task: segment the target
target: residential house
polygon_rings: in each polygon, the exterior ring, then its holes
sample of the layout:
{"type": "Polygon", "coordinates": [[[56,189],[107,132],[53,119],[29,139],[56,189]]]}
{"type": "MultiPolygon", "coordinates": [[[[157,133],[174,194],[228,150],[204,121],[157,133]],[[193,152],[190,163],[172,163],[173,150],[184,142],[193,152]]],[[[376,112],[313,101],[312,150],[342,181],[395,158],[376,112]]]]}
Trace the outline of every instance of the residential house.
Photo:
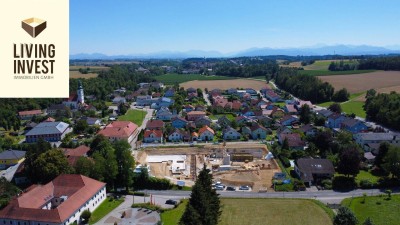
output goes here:
{"type": "Polygon", "coordinates": [[[197,93],[197,89],[196,89],[192,87],[191,87],[186,90],[188,94],[191,93],[197,93]]]}
{"type": "Polygon", "coordinates": [[[197,132],[193,132],[192,131],[191,136],[192,141],[197,141],[199,138],[199,136],[197,132]]]}
{"type": "Polygon", "coordinates": [[[334,114],[333,114],[329,116],[327,121],[326,124],[327,127],[332,129],[336,128],[340,128],[341,127],[341,123],[347,118],[345,116],[341,114],[336,113],[334,114]]]}
{"type": "Polygon", "coordinates": [[[212,129],[206,125],[204,126],[200,129],[198,133],[199,137],[198,141],[199,140],[206,141],[212,141],[214,138],[215,133],[213,129],[212,129]]]}
{"type": "Polygon", "coordinates": [[[231,127],[227,127],[227,128],[223,130],[223,139],[226,140],[239,140],[241,138],[241,134],[237,131],[231,127]]]}
{"type": "Polygon", "coordinates": [[[206,111],[206,106],[202,105],[196,105],[195,108],[194,112],[195,111],[206,111]]]}
{"type": "Polygon", "coordinates": [[[201,117],[197,119],[194,122],[197,128],[198,127],[202,127],[206,125],[206,126],[210,126],[212,122],[211,119],[210,119],[207,117],[201,117]]]}
{"type": "Polygon", "coordinates": [[[306,148],[306,143],[302,140],[301,139],[300,134],[296,133],[286,134],[282,133],[278,135],[278,140],[280,144],[283,144],[284,140],[287,139],[288,143],[290,149],[295,150],[304,150],[305,146],[306,148]]]}
{"type": "Polygon", "coordinates": [[[146,130],[144,133],[144,142],[147,143],[154,143],[152,142],[162,143],[163,139],[163,134],[162,130],[146,130]]]}
{"type": "Polygon", "coordinates": [[[63,148],[61,149],[66,157],[69,164],[69,165],[74,166],[76,165],[76,163],[80,157],[87,157],[88,153],[90,150],[89,146],[81,145],[76,148],[63,148]]]}
{"type": "Polygon", "coordinates": [[[173,97],[175,94],[175,90],[172,88],[168,89],[166,92],[165,90],[164,97],[173,97]]]}
{"type": "Polygon", "coordinates": [[[176,116],[177,115],[173,115],[167,107],[161,107],[158,111],[157,109],[156,118],[160,120],[167,121],[171,120],[172,118],[176,116]]]}
{"type": "Polygon", "coordinates": [[[364,155],[363,159],[366,163],[370,164],[374,164],[376,156],[371,153],[373,152],[365,152],[364,155]]]}
{"type": "Polygon", "coordinates": [[[82,212],[86,210],[92,212],[103,202],[107,199],[106,192],[106,183],[101,182],[82,175],[74,174],[62,174],[57,177],[48,183],[43,185],[33,185],[24,192],[11,200],[8,205],[0,211],[0,224],[21,225],[48,225],[63,225],[82,224],[81,216],[82,212]]]}
{"type": "Polygon", "coordinates": [[[266,127],[270,127],[273,121],[271,118],[263,115],[259,116],[256,116],[255,118],[258,122],[259,123],[266,127]]]}
{"type": "Polygon", "coordinates": [[[284,134],[292,134],[293,132],[291,129],[285,126],[280,126],[277,130],[277,135],[284,134]]]}
{"type": "Polygon", "coordinates": [[[176,117],[171,119],[172,125],[175,128],[182,128],[186,127],[186,126],[188,123],[189,122],[185,119],[180,117],[176,117]]]}
{"type": "Polygon", "coordinates": [[[149,120],[146,125],[146,129],[151,130],[162,130],[164,128],[165,124],[162,120],[149,120]]]}
{"type": "Polygon", "coordinates": [[[55,116],[57,115],[62,116],[66,116],[69,110],[69,108],[63,104],[54,104],[56,105],[52,105],[47,108],[47,114],[51,116],[55,116]]]}
{"type": "Polygon", "coordinates": [[[0,152],[0,170],[4,170],[11,166],[13,166],[23,161],[25,158],[26,151],[12,150],[6,150],[2,152],[0,152]]]}
{"type": "Polygon", "coordinates": [[[287,103],[284,107],[284,111],[289,114],[294,115],[298,113],[297,110],[294,105],[288,104],[287,103]]]}
{"type": "Polygon", "coordinates": [[[92,117],[88,117],[87,119],[86,117],[86,121],[89,126],[100,125],[101,123],[101,119],[92,117]]]}
{"type": "Polygon", "coordinates": [[[327,109],[323,109],[318,111],[315,113],[319,116],[323,116],[321,117],[327,118],[333,114],[334,114],[333,112],[327,109]]]}
{"type": "Polygon", "coordinates": [[[255,140],[260,139],[265,140],[267,135],[268,130],[264,127],[256,123],[255,123],[250,127],[251,133],[252,140],[253,139],[255,140]]]}
{"type": "Polygon", "coordinates": [[[242,135],[246,135],[251,136],[251,131],[250,127],[246,126],[242,126],[241,129],[241,133],[242,135]]]}
{"type": "Polygon", "coordinates": [[[185,104],[184,109],[186,113],[193,111],[195,111],[195,107],[189,104],[187,105],[186,106],[185,104]]]}
{"type": "Polygon", "coordinates": [[[393,145],[400,146],[400,134],[398,133],[374,133],[368,132],[370,133],[357,133],[353,135],[354,138],[357,144],[359,144],[364,150],[365,151],[371,151],[379,148],[379,145],[384,142],[386,142],[393,145]]]}
{"type": "Polygon", "coordinates": [[[174,129],[168,136],[168,140],[173,142],[188,141],[190,140],[190,134],[188,132],[177,129],[174,129]]]}
{"type": "Polygon", "coordinates": [[[218,124],[222,126],[222,127],[231,126],[231,121],[224,115],[225,116],[220,116],[218,119],[218,124]]]}
{"type": "Polygon", "coordinates": [[[136,101],[136,105],[141,106],[149,106],[153,103],[153,99],[152,96],[148,95],[143,95],[145,96],[137,96],[136,101]]]}
{"type": "Polygon", "coordinates": [[[174,100],[170,98],[164,97],[160,98],[159,97],[158,101],[151,104],[151,108],[154,109],[158,109],[162,107],[167,107],[171,106],[174,102],[174,100]]]}
{"type": "Polygon", "coordinates": [[[192,111],[188,113],[187,114],[187,120],[190,121],[194,121],[198,119],[199,118],[207,116],[205,115],[207,114],[203,111],[192,111]]]}
{"type": "Polygon", "coordinates": [[[237,91],[239,91],[235,88],[231,88],[227,90],[227,93],[231,95],[233,95],[237,94],[237,91]]]}
{"type": "Polygon", "coordinates": [[[118,96],[114,98],[113,97],[112,104],[117,105],[126,103],[126,101],[125,97],[122,97],[118,96]]]}
{"type": "Polygon", "coordinates": [[[296,105],[295,103],[295,106],[299,112],[300,110],[304,105],[308,105],[311,110],[312,108],[313,110],[314,106],[310,101],[298,101],[296,105]]]}
{"type": "Polygon", "coordinates": [[[55,118],[49,117],[48,118],[41,122],[54,122],[57,120],[53,119],[55,118]]]}
{"type": "Polygon", "coordinates": [[[242,106],[242,103],[238,100],[234,100],[233,102],[232,100],[232,105],[231,107],[232,111],[237,112],[239,112],[242,106]]]}
{"type": "Polygon", "coordinates": [[[298,176],[307,186],[311,186],[313,184],[319,184],[322,180],[329,179],[329,180],[334,176],[335,172],[334,167],[331,161],[327,159],[319,159],[305,158],[301,158],[296,161],[294,168],[295,172],[298,176]]]}
{"type": "Polygon", "coordinates": [[[21,120],[28,120],[32,119],[33,116],[39,116],[43,115],[43,112],[40,110],[32,110],[28,111],[22,111],[18,112],[18,114],[21,120]]]}
{"type": "Polygon", "coordinates": [[[303,126],[298,129],[301,132],[307,136],[315,136],[315,135],[318,131],[318,129],[312,125],[311,124],[307,124],[303,126]]]}
{"type": "Polygon", "coordinates": [[[281,118],[285,116],[285,114],[283,110],[277,107],[275,107],[271,110],[271,114],[266,116],[269,116],[273,118],[277,119],[281,118]]]}
{"type": "Polygon", "coordinates": [[[235,120],[238,125],[242,125],[248,122],[249,120],[250,119],[244,116],[239,116],[235,118],[235,120]]]}
{"type": "Polygon", "coordinates": [[[71,131],[68,124],[63,122],[42,122],[37,125],[25,134],[27,143],[32,143],[36,142],[41,138],[46,141],[50,142],[54,142],[61,141],[65,136],[65,135],[71,131]]]}
{"type": "Polygon", "coordinates": [[[342,122],[341,125],[341,129],[347,130],[348,131],[354,134],[357,133],[363,132],[367,132],[368,131],[368,127],[365,124],[365,123],[359,120],[351,118],[348,118],[342,122]]]}
{"type": "Polygon", "coordinates": [[[158,81],[154,82],[152,82],[151,81],[150,86],[156,88],[157,89],[164,88],[164,84],[158,81]]]}
{"type": "Polygon", "coordinates": [[[265,97],[272,102],[277,102],[282,100],[280,96],[271,89],[267,89],[265,92],[265,97]]]}
{"type": "Polygon", "coordinates": [[[136,137],[138,133],[138,126],[135,124],[129,121],[114,121],[106,126],[104,129],[99,131],[98,134],[102,135],[109,139],[111,141],[121,140],[125,140],[129,143],[131,143],[136,137]]]}
{"type": "Polygon", "coordinates": [[[288,115],[284,116],[284,117],[280,119],[280,124],[283,126],[288,126],[292,125],[296,123],[298,123],[298,121],[299,121],[297,117],[291,115],[288,115]]]}
{"type": "Polygon", "coordinates": [[[251,88],[247,88],[245,89],[246,93],[248,93],[252,95],[257,95],[257,91],[251,88]]]}

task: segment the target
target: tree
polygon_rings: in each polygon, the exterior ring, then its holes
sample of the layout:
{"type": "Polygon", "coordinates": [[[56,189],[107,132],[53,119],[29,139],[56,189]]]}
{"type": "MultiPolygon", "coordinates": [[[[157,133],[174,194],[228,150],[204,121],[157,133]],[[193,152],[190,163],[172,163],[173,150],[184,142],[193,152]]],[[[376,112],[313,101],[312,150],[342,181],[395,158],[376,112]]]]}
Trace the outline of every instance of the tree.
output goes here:
{"type": "Polygon", "coordinates": [[[81,215],[82,220],[85,220],[83,221],[88,222],[91,216],[91,212],[88,210],[84,210],[81,215]]]}
{"type": "Polygon", "coordinates": [[[334,220],[333,224],[336,225],[356,225],[358,222],[358,220],[350,209],[346,207],[340,207],[337,214],[334,218],[334,220]]]}
{"type": "Polygon", "coordinates": [[[283,140],[282,147],[281,146],[282,150],[289,150],[290,149],[288,139],[286,138],[283,140]]]}
{"type": "Polygon", "coordinates": [[[204,164],[203,168],[200,172],[195,184],[192,189],[192,192],[190,197],[189,202],[181,219],[179,224],[184,225],[217,225],[219,218],[221,214],[220,207],[220,201],[218,195],[215,190],[211,189],[212,181],[212,176],[204,164]]]}
{"type": "Polygon", "coordinates": [[[301,107],[300,112],[300,122],[306,124],[310,123],[311,119],[311,114],[310,107],[306,104],[305,104],[301,107]]]}
{"type": "Polygon", "coordinates": [[[337,169],[338,173],[343,174],[347,176],[351,175],[356,176],[359,172],[359,167],[361,160],[360,154],[357,148],[352,147],[348,147],[348,148],[343,149],[341,153],[339,155],[339,162],[338,167],[337,169]]]}
{"type": "Polygon", "coordinates": [[[332,100],[338,102],[344,102],[348,100],[349,100],[350,94],[348,92],[346,88],[343,88],[338,91],[332,96],[332,100]]]}
{"type": "Polygon", "coordinates": [[[39,155],[39,156],[34,162],[35,166],[33,168],[33,172],[37,174],[37,181],[42,183],[46,183],[52,180],[61,174],[67,174],[73,172],[73,170],[69,165],[66,157],[60,149],[51,149],[39,155]]]}
{"type": "Polygon", "coordinates": [[[364,220],[363,225],[374,225],[374,224],[371,218],[369,217],[367,217],[365,221],[364,220]]]}
{"type": "Polygon", "coordinates": [[[81,156],[83,157],[79,157],[74,166],[75,172],[75,173],[90,177],[92,177],[93,173],[94,164],[93,160],[90,159],[86,157],[81,156]]]}
{"type": "Polygon", "coordinates": [[[394,146],[390,146],[388,151],[385,157],[384,158],[385,163],[383,164],[383,168],[387,171],[391,173],[393,177],[398,178],[400,178],[400,147],[394,146]]]}
{"type": "Polygon", "coordinates": [[[75,129],[73,129],[76,134],[80,134],[84,132],[87,128],[88,129],[89,126],[86,120],[79,120],[76,124],[74,128],[75,129]]]}
{"type": "Polygon", "coordinates": [[[383,166],[381,165],[385,163],[385,157],[390,148],[390,144],[386,142],[384,142],[380,144],[378,153],[376,157],[374,162],[376,166],[381,167],[383,166]]]}
{"type": "Polygon", "coordinates": [[[118,166],[118,170],[117,179],[118,183],[122,185],[126,188],[126,191],[129,191],[129,187],[133,184],[133,173],[132,169],[135,165],[135,162],[130,150],[131,147],[127,141],[123,140],[119,141],[117,141],[113,144],[115,151],[116,158],[118,166]]]}
{"type": "Polygon", "coordinates": [[[341,113],[342,111],[341,105],[337,103],[335,103],[331,104],[328,108],[330,110],[335,113],[341,113]]]}
{"type": "Polygon", "coordinates": [[[311,142],[311,144],[310,142],[308,148],[304,150],[305,155],[312,157],[316,157],[318,155],[318,151],[319,151],[315,144],[311,142]]]}

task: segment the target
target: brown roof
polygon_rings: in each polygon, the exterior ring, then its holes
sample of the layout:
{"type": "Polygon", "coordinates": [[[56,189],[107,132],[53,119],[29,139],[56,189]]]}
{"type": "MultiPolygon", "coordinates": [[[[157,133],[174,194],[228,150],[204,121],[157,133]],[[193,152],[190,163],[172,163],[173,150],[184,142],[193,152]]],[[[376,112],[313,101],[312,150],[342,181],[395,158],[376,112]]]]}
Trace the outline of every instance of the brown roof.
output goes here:
{"type": "Polygon", "coordinates": [[[70,148],[64,148],[62,149],[65,156],[76,156],[80,157],[81,156],[85,156],[90,150],[90,148],[88,146],[82,145],[74,149],[70,148]]]}
{"type": "Polygon", "coordinates": [[[135,132],[138,127],[137,125],[129,121],[114,121],[106,126],[103,130],[102,130],[97,133],[103,135],[106,137],[113,137],[124,138],[128,138],[135,132]]]}
{"type": "Polygon", "coordinates": [[[212,129],[206,125],[204,126],[200,129],[199,128],[199,132],[198,132],[200,135],[206,131],[208,131],[212,133],[213,135],[214,133],[213,129],[212,129]]]}
{"type": "Polygon", "coordinates": [[[0,212],[0,218],[11,219],[38,221],[53,223],[61,223],[68,219],[92,197],[106,185],[105,183],[80,175],[74,174],[62,174],[53,180],[45,185],[31,187],[29,191],[14,199],[0,212]],[[60,197],[63,196],[67,196],[68,198],[56,208],[48,210],[42,209],[42,206],[53,197],[60,197]]]}
{"type": "Polygon", "coordinates": [[[19,116],[33,115],[42,114],[42,111],[40,110],[32,110],[28,111],[21,111],[19,112],[19,116]]]}
{"type": "Polygon", "coordinates": [[[55,118],[49,117],[47,119],[42,122],[54,122],[57,120],[53,119],[55,118]]]}
{"type": "Polygon", "coordinates": [[[192,111],[188,113],[186,114],[188,115],[205,115],[206,113],[202,111],[192,111]]]}
{"type": "Polygon", "coordinates": [[[156,137],[161,137],[163,136],[163,132],[160,130],[146,130],[144,133],[144,137],[149,137],[151,133],[152,134],[155,134],[156,137]]]}
{"type": "Polygon", "coordinates": [[[164,127],[164,122],[161,120],[149,120],[146,125],[146,127],[147,129],[162,128],[164,127]]]}

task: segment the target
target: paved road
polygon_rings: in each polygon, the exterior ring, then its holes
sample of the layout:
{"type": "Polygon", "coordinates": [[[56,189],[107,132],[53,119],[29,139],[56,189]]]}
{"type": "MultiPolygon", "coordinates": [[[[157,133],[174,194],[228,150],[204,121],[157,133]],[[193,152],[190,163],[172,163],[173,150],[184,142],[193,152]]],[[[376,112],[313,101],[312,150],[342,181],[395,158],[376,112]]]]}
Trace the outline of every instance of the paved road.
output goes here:
{"type": "Polygon", "coordinates": [[[151,119],[154,112],[154,109],[146,108],[148,107],[142,108],[136,108],[138,107],[134,106],[134,103],[132,103],[131,108],[137,110],[142,110],[144,114],[145,112],[146,114],[140,127],[138,127],[137,132],[137,134],[135,138],[131,143],[131,144],[134,149],[138,146],[136,146],[138,135],[143,129],[145,129],[147,122],[151,119]]]}
{"type": "Polygon", "coordinates": [[[211,106],[211,103],[208,97],[208,95],[203,89],[203,93],[202,91],[203,95],[203,97],[206,102],[207,106],[211,106]]]}
{"type": "MultiPolygon", "coordinates": [[[[218,191],[221,197],[244,198],[297,198],[316,199],[321,201],[325,203],[340,203],[343,199],[348,198],[354,197],[361,196],[365,193],[370,196],[375,195],[384,194],[384,192],[378,189],[362,190],[357,189],[352,191],[346,192],[340,192],[329,190],[311,192],[313,191],[297,192],[273,192],[259,193],[255,192],[235,191],[236,192],[228,191],[218,191]]],[[[187,198],[191,195],[189,191],[146,191],[156,196],[164,196],[175,199],[180,198],[187,198]]]]}

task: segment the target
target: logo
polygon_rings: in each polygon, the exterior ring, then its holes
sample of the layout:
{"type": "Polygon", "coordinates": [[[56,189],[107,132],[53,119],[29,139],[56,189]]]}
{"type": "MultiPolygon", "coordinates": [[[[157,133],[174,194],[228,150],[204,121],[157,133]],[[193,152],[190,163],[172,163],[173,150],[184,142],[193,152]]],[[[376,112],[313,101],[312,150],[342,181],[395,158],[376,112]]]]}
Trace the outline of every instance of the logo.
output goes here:
{"type": "Polygon", "coordinates": [[[32,17],[33,18],[26,19],[22,21],[22,27],[28,34],[34,38],[36,38],[42,31],[46,29],[47,24],[46,21],[41,19],[32,17]]]}

